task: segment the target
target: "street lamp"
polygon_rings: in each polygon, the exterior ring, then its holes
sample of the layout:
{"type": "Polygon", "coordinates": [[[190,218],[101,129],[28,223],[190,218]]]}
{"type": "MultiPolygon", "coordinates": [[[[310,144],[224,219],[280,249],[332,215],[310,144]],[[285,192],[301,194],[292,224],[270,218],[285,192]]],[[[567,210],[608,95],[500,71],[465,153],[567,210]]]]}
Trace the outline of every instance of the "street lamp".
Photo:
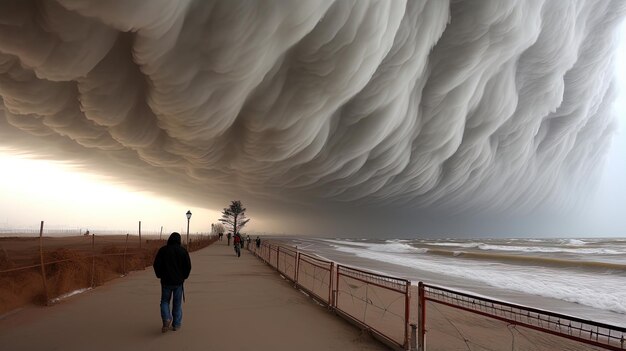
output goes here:
{"type": "Polygon", "coordinates": [[[191,211],[189,209],[186,214],[187,220],[188,218],[187,233],[187,248],[189,248],[189,225],[190,219],[192,215],[191,211]]]}

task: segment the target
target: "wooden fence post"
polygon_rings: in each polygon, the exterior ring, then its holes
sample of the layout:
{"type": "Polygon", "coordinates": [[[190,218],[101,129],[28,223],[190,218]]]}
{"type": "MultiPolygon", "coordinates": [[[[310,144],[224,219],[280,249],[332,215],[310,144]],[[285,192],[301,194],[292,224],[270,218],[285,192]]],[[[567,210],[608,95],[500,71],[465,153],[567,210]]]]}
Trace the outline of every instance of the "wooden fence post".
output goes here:
{"type": "Polygon", "coordinates": [[[126,256],[128,244],[129,234],[127,233],[125,245],[123,256],[123,274],[126,275],[126,256]]]}
{"type": "Polygon", "coordinates": [[[91,285],[92,289],[95,285],[95,234],[92,234],[92,268],[91,285]]]}
{"type": "Polygon", "coordinates": [[[39,242],[40,260],[42,279],[44,292],[45,302],[45,306],[49,305],[49,298],[47,285],[45,268],[43,254],[43,235],[42,237],[43,231],[44,221],[41,221],[40,225],[39,242]]]}
{"type": "Polygon", "coordinates": [[[139,248],[141,249],[142,244],[141,241],[142,241],[141,238],[141,221],[139,221],[139,227],[138,231],[139,239],[139,248]]]}

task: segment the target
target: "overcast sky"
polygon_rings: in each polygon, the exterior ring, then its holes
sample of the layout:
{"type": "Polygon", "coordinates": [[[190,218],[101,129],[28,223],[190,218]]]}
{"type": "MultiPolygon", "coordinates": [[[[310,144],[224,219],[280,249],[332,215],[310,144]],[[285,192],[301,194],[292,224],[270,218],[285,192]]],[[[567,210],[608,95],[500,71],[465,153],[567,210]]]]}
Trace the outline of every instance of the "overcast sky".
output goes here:
{"type": "Polygon", "coordinates": [[[42,9],[0,4],[0,20],[10,24],[0,29],[0,195],[0,227],[36,227],[41,219],[51,226],[132,230],[140,219],[147,230],[181,231],[186,225],[185,211],[192,210],[191,231],[207,231],[230,199],[241,199],[249,209],[250,230],[323,236],[438,237],[493,236],[626,236],[626,67],[626,27],[622,23],[626,6],[620,2],[549,2],[541,6],[528,1],[486,2],[479,6],[457,1],[451,8],[446,1],[408,2],[321,1],[278,6],[267,1],[234,8],[227,1],[211,8],[201,1],[190,5],[138,3],[116,6],[100,3],[83,6],[70,1],[48,2],[42,9]],[[37,12],[45,21],[31,21],[37,12]]]}

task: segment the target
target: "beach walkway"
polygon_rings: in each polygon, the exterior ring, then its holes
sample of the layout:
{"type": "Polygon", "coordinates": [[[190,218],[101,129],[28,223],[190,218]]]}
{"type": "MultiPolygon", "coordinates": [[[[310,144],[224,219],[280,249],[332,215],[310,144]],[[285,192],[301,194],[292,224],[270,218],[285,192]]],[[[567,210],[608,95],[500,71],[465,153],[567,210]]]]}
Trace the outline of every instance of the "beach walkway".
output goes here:
{"type": "Polygon", "coordinates": [[[90,291],[70,298],[52,307],[28,307],[0,319],[0,344],[3,350],[253,350],[346,350],[387,350],[369,336],[316,303],[295,289],[274,270],[245,250],[240,258],[235,257],[233,248],[220,241],[192,254],[192,273],[185,286],[186,298],[182,329],[162,334],[159,311],[160,287],[151,267],[135,272],[90,291]]]}

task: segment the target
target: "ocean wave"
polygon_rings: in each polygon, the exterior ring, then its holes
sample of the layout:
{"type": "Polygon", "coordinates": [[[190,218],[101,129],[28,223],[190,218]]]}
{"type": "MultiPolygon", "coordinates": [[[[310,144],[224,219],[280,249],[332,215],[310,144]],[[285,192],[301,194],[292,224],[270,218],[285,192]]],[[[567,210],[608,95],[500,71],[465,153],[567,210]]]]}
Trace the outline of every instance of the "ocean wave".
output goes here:
{"type": "Polygon", "coordinates": [[[588,244],[585,241],[577,239],[565,239],[563,242],[563,244],[570,246],[582,246],[588,244]]]}
{"type": "Polygon", "coordinates": [[[453,251],[432,249],[428,251],[429,254],[447,257],[459,257],[511,264],[531,266],[577,268],[589,271],[602,272],[614,271],[615,272],[626,272],[626,262],[620,262],[616,261],[612,262],[561,258],[557,255],[538,256],[510,254],[505,251],[504,253],[496,251],[463,251],[457,250],[453,251]]]}
{"type": "Polygon", "coordinates": [[[343,252],[350,253],[363,258],[394,264],[430,272],[479,282],[490,286],[577,303],[604,310],[626,314],[626,292],[623,288],[626,284],[626,277],[618,276],[610,276],[610,280],[606,274],[591,274],[568,271],[566,275],[562,270],[540,267],[522,267],[492,262],[482,263],[462,261],[452,258],[441,261],[430,259],[425,259],[418,256],[394,255],[390,253],[368,251],[357,248],[338,245],[337,250],[343,252]]]}
{"type": "Polygon", "coordinates": [[[347,245],[354,247],[358,247],[373,251],[379,252],[396,253],[425,253],[429,250],[425,248],[417,248],[405,243],[394,241],[390,241],[383,243],[367,243],[357,242],[345,240],[340,240],[324,239],[324,241],[330,244],[334,247],[337,248],[347,245]]]}
{"type": "Polygon", "coordinates": [[[423,244],[434,246],[458,247],[469,248],[474,248],[479,246],[480,245],[485,245],[481,242],[471,242],[467,243],[449,242],[428,242],[423,244]]]}
{"type": "Polygon", "coordinates": [[[626,254],[626,251],[603,248],[568,248],[560,247],[538,246],[518,246],[483,244],[476,246],[480,250],[509,251],[533,253],[564,253],[583,254],[587,255],[591,254],[602,255],[621,255],[626,254]]]}
{"type": "MultiPolygon", "coordinates": [[[[533,253],[569,253],[585,255],[621,255],[626,254],[626,248],[622,249],[613,249],[598,247],[593,248],[589,247],[585,248],[577,248],[588,243],[578,239],[567,239],[560,241],[563,245],[576,247],[540,246],[503,245],[489,244],[482,242],[423,242],[423,244],[431,246],[456,247],[461,248],[476,248],[480,250],[503,251],[509,251],[533,253]]],[[[548,242],[547,240],[529,239],[528,242],[548,242]]]]}

